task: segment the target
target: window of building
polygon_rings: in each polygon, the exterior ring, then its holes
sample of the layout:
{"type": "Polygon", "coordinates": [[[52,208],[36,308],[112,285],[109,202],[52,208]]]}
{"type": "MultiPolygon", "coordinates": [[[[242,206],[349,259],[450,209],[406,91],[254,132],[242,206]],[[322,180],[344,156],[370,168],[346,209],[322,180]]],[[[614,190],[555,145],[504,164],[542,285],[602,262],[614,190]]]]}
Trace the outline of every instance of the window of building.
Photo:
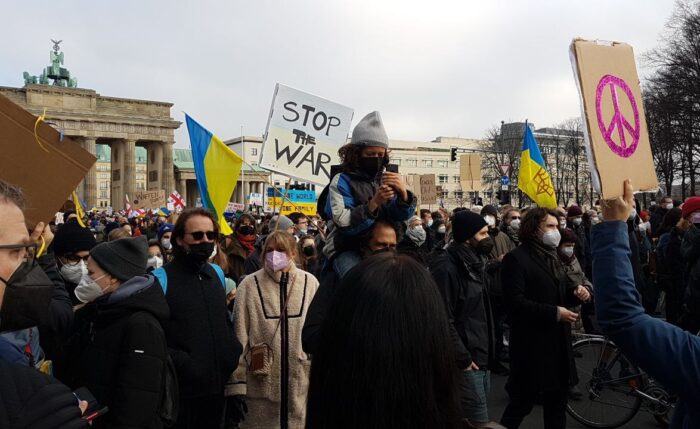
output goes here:
{"type": "Polygon", "coordinates": [[[448,164],[448,161],[446,160],[437,160],[438,168],[447,168],[448,164]]]}
{"type": "Polygon", "coordinates": [[[442,174],[438,176],[439,182],[441,184],[447,184],[448,182],[448,175],[442,174]]]}
{"type": "Polygon", "coordinates": [[[460,176],[458,175],[454,175],[453,178],[453,183],[457,183],[456,184],[460,183],[460,176]]]}
{"type": "Polygon", "coordinates": [[[423,160],[423,167],[428,168],[432,168],[433,166],[433,160],[429,159],[425,160],[423,160]]]}
{"type": "Polygon", "coordinates": [[[395,158],[391,160],[391,163],[397,165],[397,166],[401,166],[402,164],[402,162],[401,158],[395,158]]]}
{"type": "Polygon", "coordinates": [[[459,200],[463,199],[463,191],[454,191],[454,198],[455,198],[459,200]]]}
{"type": "Polygon", "coordinates": [[[253,156],[257,156],[258,154],[258,149],[256,148],[252,148],[251,151],[251,155],[253,156]]]}
{"type": "Polygon", "coordinates": [[[445,199],[449,198],[448,197],[448,191],[442,191],[440,194],[439,192],[440,198],[445,199]]]}
{"type": "Polygon", "coordinates": [[[415,159],[408,159],[407,162],[407,166],[410,167],[417,167],[417,160],[415,159]]]}
{"type": "Polygon", "coordinates": [[[100,198],[106,199],[107,197],[108,199],[107,191],[100,191],[100,198]]]}
{"type": "Polygon", "coordinates": [[[100,189],[108,189],[108,182],[100,182],[100,189]]]}

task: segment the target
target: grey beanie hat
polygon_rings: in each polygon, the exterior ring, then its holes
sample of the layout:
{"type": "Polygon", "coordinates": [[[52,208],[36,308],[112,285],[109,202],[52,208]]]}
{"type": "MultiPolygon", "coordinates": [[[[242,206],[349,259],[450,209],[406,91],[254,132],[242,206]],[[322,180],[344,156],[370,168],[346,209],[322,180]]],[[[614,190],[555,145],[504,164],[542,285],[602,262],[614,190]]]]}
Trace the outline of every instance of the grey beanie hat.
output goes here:
{"type": "Polygon", "coordinates": [[[388,148],[388,138],[383,125],[381,117],[377,110],[366,115],[355,127],[352,133],[351,144],[361,146],[368,146],[388,148]]]}
{"type": "Polygon", "coordinates": [[[124,238],[99,244],[90,251],[90,255],[101,268],[114,277],[124,282],[134,277],[145,275],[147,269],[148,251],[148,245],[145,237],[138,237],[134,238],[124,238]]]}
{"type": "Polygon", "coordinates": [[[280,215],[278,216],[273,216],[270,221],[268,226],[270,233],[271,233],[277,230],[281,231],[285,231],[289,228],[295,226],[291,219],[284,215],[280,215]]]}

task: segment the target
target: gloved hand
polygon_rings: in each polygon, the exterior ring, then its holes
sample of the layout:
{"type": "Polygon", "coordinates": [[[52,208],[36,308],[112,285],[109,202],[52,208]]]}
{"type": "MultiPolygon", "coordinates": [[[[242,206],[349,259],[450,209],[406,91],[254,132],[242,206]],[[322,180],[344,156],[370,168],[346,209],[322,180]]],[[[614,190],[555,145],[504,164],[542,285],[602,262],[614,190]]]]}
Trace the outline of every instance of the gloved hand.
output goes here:
{"type": "Polygon", "coordinates": [[[228,396],[226,403],[226,416],[224,428],[227,429],[233,429],[237,428],[239,423],[244,421],[248,410],[244,395],[228,396]]]}

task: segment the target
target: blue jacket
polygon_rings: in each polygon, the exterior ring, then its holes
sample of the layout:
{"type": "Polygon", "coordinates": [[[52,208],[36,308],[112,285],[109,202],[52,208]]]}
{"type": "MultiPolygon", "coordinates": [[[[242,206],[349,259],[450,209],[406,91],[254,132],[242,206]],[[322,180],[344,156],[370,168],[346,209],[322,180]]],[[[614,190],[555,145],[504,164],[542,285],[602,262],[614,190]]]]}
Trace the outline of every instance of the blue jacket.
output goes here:
{"type": "Polygon", "coordinates": [[[381,218],[394,222],[408,221],[415,213],[417,202],[416,198],[412,192],[408,191],[408,203],[396,197],[378,209],[377,213],[370,213],[368,207],[369,202],[379,187],[379,183],[362,174],[346,173],[335,174],[328,187],[328,195],[325,203],[324,212],[325,218],[329,219],[326,245],[323,250],[324,254],[329,258],[346,250],[358,250],[363,243],[359,242],[359,237],[373,226],[376,219],[381,218]]]}
{"type": "Polygon", "coordinates": [[[700,401],[700,338],[677,327],[648,315],[640,303],[640,297],[635,287],[632,269],[629,259],[630,251],[627,226],[624,222],[605,222],[593,227],[592,232],[593,283],[595,288],[595,304],[598,321],[603,332],[613,340],[628,357],[664,386],[678,393],[679,399],[670,428],[684,429],[700,428],[700,409],[697,405],[700,401]]]}

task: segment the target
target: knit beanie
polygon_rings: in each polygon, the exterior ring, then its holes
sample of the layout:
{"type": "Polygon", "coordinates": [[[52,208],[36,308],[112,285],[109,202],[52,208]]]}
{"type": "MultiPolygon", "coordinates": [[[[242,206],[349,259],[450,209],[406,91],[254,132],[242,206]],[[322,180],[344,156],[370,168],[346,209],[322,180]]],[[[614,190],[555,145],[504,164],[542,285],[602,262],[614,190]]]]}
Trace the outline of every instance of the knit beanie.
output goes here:
{"type": "Polygon", "coordinates": [[[472,237],[484,227],[487,226],[485,219],[479,214],[468,211],[460,211],[454,215],[452,223],[452,233],[455,241],[461,243],[465,242],[472,237]]]}
{"type": "Polygon", "coordinates": [[[495,206],[489,204],[484,206],[481,210],[480,214],[483,216],[490,215],[497,219],[498,217],[498,211],[495,206]]]}
{"type": "Polygon", "coordinates": [[[366,115],[355,127],[352,133],[351,144],[363,147],[368,147],[366,146],[388,148],[388,138],[383,125],[380,115],[377,110],[366,115]]]}
{"type": "Polygon", "coordinates": [[[283,215],[273,216],[270,221],[268,227],[270,233],[277,231],[285,231],[290,228],[294,226],[294,223],[287,216],[283,215]]]}
{"type": "Polygon", "coordinates": [[[569,207],[567,211],[567,217],[569,217],[582,216],[583,214],[582,209],[578,206],[574,205],[570,207],[569,207]]]}
{"type": "Polygon", "coordinates": [[[561,242],[571,242],[576,243],[577,241],[577,236],[575,232],[572,229],[568,228],[563,228],[565,229],[560,229],[561,237],[561,242]]]}
{"type": "Polygon", "coordinates": [[[165,233],[174,231],[174,224],[165,223],[160,226],[157,233],[157,237],[158,241],[160,241],[165,233]]]}
{"type": "Polygon", "coordinates": [[[700,210],[700,197],[690,197],[686,199],[682,206],[682,217],[687,218],[691,214],[696,211],[700,210]]]}
{"type": "Polygon", "coordinates": [[[74,253],[81,251],[89,251],[95,247],[96,241],[94,236],[90,229],[81,227],[76,219],[72,219],[59,227],[55,234],[53,245],[54,254],[61,256],[74,253]]]}
{"type": "Polygon", "coordinates": [[[148,245],[145,237],[138,237],[134,238],[125,238],[113,241],[102,243],[96,246],[90,251],[90,255],[101,268],[114,277],[123,282],[137,276],[142,276],[146,273],[148,256],[148,245]]]}

